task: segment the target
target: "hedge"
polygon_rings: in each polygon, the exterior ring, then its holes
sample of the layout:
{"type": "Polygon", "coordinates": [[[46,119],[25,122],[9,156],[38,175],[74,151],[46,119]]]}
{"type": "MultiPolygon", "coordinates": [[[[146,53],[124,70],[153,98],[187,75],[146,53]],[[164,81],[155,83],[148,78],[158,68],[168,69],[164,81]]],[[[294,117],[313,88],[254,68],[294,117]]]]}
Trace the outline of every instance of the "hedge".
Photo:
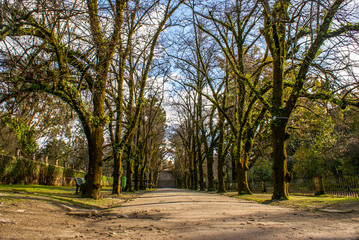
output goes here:
{"type": "MultiPolygon", "coordinates": [[[[5,155],[0,154],[0,183],[7,184],[38,184],[42,185],[65,186],[75,186],[74,177],[85,177],[85,172],[63,167],[50,165],[43,163],[21,158],[16,158],[11,156],[5,155]]],[[[106,177],[104,181],[108,181],[106,177]]]]}

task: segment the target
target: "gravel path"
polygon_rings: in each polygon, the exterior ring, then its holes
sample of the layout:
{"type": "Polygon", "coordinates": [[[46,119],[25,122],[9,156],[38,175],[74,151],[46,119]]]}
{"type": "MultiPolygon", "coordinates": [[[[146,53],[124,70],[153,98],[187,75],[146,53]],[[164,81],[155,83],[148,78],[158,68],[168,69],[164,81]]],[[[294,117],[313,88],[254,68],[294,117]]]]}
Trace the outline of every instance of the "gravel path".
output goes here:
{"type": "MultiPolygon", "coordinates": [[[[78,211],[75,215],[68,215],[68,209],[49,202],[41,206],[43,213],[29,209],[23,212],[16,212],[21,206],[0,207],[0,239],[121,239],[203,239],[207,240],[214,239],[359,239],[359,217],[357,213],[340,213],[310,212],[259,204],[235,198],[231,198],[224,196],[193,191],[174,189],[161,189],[145,194],[119,207],[94,213],[78,211]],[[9,221],[1,223],[1,219],[9,221]]],[[[40,201],[35,199],[30,205],[40,201]]]]}

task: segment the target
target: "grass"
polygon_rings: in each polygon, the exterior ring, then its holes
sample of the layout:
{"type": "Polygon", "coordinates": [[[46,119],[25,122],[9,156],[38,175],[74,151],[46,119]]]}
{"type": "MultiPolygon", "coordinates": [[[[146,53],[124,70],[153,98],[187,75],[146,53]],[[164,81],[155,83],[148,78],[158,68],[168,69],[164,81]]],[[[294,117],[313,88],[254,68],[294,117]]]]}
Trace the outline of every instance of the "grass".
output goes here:
{"type": "Polygon", "coordinates": [[[338,208],[343,209],[347,205],[353,203],[359,205],[359,198],[347,197],[338,197],[326,195],[319,196],[309,195],[290,195],[289,200],[279,201],[271,201],[272,194],[266,193],[247,195],[238,195],[234,192],[228,192],[223,194],[224,195],[243,199],[253,201],[260,203],[267,204],[284,207],[300,209],[314,211],[312,210],[325,209],[338,208]]]}
{"type": "Polygon", "coordinates": [[[97,208],[102,209],[120,206],[125,202],[137,197],[141,193],[123,193],[119,195],[115,195],[111,194],[112,189],[109,187],[105,187],[101,190],[103,198],[98,200],[87,198],[82,198],[80,194],[76,195],[74,187],[62,186],[55,186],[33,185],[0,185],[0,191],[1,201],[5,202],[12,203],[12,201],[20,201],[30,197],[36,197],[51,201],[56,201],[73,205],[84,208],[97,208]]]}
{"type": "MultiPolygon", "coordinates": [[[[26,198],[35,197],[50,201],[54,201],[78,206],[84,208],[94,208],[103,209],[121,206],[124,202],[129,201],[139,196],[143,192],[133,193],[129,193],[125,192],[120,195],[115,195],[111,194],[112,189],[109,187],[104,187],[102,190],[103,199],[97,200],[86,198],[82,198],[80,194],[76,195],[74,187],[60,186],[28,185],[0,185],[0,190],[1,202],[14,203],[25,200],[26,198]]],[[[234,197],[257,202],[260,203],[284,207],[308,210],[314,210],[330,208],[338,208],[343,209],[347,205],[354,205],[359,206],[359,198],[343,197],[337,197],[326,195],[319,196],[309,195],[290,195],[289,200],[281,201],[272,201],[271,198],[272,195],[268,193],[264,193],[248,195],[239,195],[235,192],[228,192],[223,194],[230,197],[234,197]]]]}

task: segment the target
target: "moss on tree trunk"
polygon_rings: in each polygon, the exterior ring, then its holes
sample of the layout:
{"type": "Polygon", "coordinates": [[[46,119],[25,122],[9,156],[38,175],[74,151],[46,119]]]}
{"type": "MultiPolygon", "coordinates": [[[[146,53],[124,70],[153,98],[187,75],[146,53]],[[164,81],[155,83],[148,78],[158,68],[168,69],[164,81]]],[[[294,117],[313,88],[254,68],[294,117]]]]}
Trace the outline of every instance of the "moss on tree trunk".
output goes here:
{"type": "Polygon", "coordinates": [[[101,199],[101,179],[103,162],[102,159],[103,151],[102,153],[103,139],[103,127],[98,126],[94,131],[87,136],[88,140],[89,154],[89,160],[88,171],[86,177],[85,190],[82,196],[97,199],[101,199]]]}
{"type": "Polygon", "coordinates": [[[239,195],[244,194],[250,194],[252,193],[249,187],[247,179],[248,169],[247,165],[243,163],[239,163],[241,164],[238,164],[237,173],[237,181],[238,193],[239,195]]]}
{"type": "Polygon", "coordinates": [[[288,178],[287,180],[289,174],[287,170],[287,164],[286,141],[286,119],[275,119],[272,124],[272,130],[273,152],[273,164],[274,180],[273,185],[274,183],[274,189],[272,199],[282,200],[288,199],[287,190],[288,178]]]}
{"type": "MultiPolygon", "coordinates": [[[[214,189],[213,181],[214,177],[213,168],[213,163],[214,161],[212,152],[209,152],[207,158],[207,175],[208,183],[207,190],[209,191],[213,191],[214,189]]],[[[211,149],[210,151],[212,151],[211,149]]]]}

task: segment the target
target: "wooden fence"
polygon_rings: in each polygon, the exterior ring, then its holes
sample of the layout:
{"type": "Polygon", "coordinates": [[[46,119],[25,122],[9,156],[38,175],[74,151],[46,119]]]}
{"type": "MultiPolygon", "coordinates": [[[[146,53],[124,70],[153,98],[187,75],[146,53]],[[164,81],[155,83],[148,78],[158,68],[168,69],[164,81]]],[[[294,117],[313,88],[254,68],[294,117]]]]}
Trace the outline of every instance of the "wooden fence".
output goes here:
{"type": "MultiPolygon", "coordinates": [[[[359,176],[342,176],[338,177],[332,176],[327,176],[322,178],[323,183],[324,187],[324,193],[329,195],[340,196],[355,197],[359,197],[359,176]]],[[[297,179],[293,179],[289,185],[289,189],[290,193],[316,194],[316,189],[315,182],[313,178],[299,178],[297,179]]],[[[250,181],[250,185],[253,192],[262,192],[262,181],[250,181]]],[[[271,192],[273,188],[273,185],[271,181],[266,182],[267,192],[271,192]]]]}
{"type": "MultiPolygon", "coordinates": [[[[338,177],[332,176],[327,176],[322,178],[324,187],[324,194],[336,196],[359,197],[359,176],[342,176],[338,177]]],[[[298,178],[292,180],[289,185],[289,193],[315,194],[316,192],[315,182],[313,178],[298,178]]],[[[260,180],[253,179],[248,182],[253,193],[259,193],[263,192],[263,188],[265,185],[266,192],[271,193],[273,190],[273,185],[272,181],[267,181],[264,183],[260,180]]],[[[236,191],[237,187],[235,182],[226,182],[226,191],[236,191]]],[[[215,182],[213,186],[217,189],[219,183],[215,182]]]]}

